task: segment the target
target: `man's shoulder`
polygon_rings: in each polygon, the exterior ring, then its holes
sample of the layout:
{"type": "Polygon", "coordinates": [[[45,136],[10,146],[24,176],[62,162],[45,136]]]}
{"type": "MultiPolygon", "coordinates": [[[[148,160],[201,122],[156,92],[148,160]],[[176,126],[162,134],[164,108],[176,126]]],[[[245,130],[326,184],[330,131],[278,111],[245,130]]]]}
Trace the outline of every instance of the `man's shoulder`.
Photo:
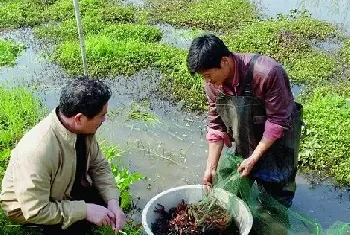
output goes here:
{"type": "Polygon", "coordinates": [[[18,143],[12,152],[19,154],[31,153],[38,154],[43,151],[51,151],[53,150],[52,146],[56,145],[57,140],[53,128],[52,119],[51,114],[44,118],[36,125],[26,133],[24,135],[18,143]]]}
{"type": "Polygon", "coordinates": [[[254,71],[259,73],[268,74],[269,72],[277,67],[281,67],[282,65],[275,59],[269,56],[260,54],[252,53],[236,53],[235,55],[242,61],[245,66],[249,67],[250,65],[251,59],[255,56],[253,55],[258,55],[258,57],[255,63],[254,67],[254,71]]]}

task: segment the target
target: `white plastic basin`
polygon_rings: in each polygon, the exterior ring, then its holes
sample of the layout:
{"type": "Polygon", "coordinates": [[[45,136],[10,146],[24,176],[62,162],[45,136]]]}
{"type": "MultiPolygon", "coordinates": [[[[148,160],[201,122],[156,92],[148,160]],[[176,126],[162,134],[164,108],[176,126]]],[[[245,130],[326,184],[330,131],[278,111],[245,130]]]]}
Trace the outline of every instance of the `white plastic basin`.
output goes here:
{"type": "MultiPolygon", "coordinates": [[[[151,224],[155,222],[159,215],[153,211],[158,203],[165,207],[166,212],[171,208],[176,207],[183,199],[186,204],[191,203],[195,203],[199,201],[203,198],[204,194],[203,185],[187,185],[185,186],[178,187],[176,188],[172,188],[161,193],[152,198],[147,204],[143,210],[142,215],[142,224],[145,231],[148,235],[153,235],[151,228],[151,224]]],[[[253,218],[251,213],[248,207],[245,202],[240,199],[236,196],[222,189],[215,189],[214,192],[215,197],[224,205],[231,209],[231,214],[233,214],[237,225],[239,228],[241,235],[248,235],[252,227],[253,222],[253,218]]]]}

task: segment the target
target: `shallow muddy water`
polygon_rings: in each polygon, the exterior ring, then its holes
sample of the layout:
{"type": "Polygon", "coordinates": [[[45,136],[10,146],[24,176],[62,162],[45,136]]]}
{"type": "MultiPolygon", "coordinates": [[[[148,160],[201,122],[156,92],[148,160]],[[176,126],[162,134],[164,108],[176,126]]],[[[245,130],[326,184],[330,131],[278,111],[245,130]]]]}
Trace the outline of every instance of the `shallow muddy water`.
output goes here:
{"type": "MultiPolygon", "coordinates": [[[[205,116],[181,111],[181,103],[175,103],[162,99],[157,95],[156,88],[161,76],[157,71],[149,70],[144,70],[130,77],[120,76],[105,78],[112,87],[113,93],[109,108],[109,116],[98,132],[99,138],[113,144],[117,144],[123,151],[123,163],[129,167],[131,171],[137,171],[147,176],[147,180],[136,183],[132,188],[132,192],[138,207],[142,209],[149,199],[166,189],[186,184],[200,184],[206,163],[207,143],[205,139],[205,132],[206,120],[205,116]],[[157,117],[158,121],[148,123],[130,119],[128,114],[130,109],[145,100],[147,101],[143,108],[157,117]]],[[[63,69],[47,60],[42,54],[45,49],[50,49],[49,45],[43,44],[33,38],[32,29],[22,29],[14,31],[0,33],[0,38],[12,38],[17,41],[25,44],[27,48],[17,60],[17,66],[0,68],[0,83],[11,86],[16,85],[24,85],[32,88],[41,100],[48,111],[52,110],[57,104],[61,86],[69,78],[63,69]]],[[[320,222],[324,228],[329,228],[336,220],[347,221],[350,216],[350,195],[347,191],[337,189],[332,185],[325,183],[313,186],[301,175],[297,175],[298,186],[294,202],[294,206],[304,213],[320,222]]],[[[300,87],[294,85],[293,93],[296,97],[300,92],[300,87]]],[[[140,221],[140,213],[135,213],[133,217],[140,221]]],[[[189,42],[180,42],[181,46],[187,46],[189,42]]]]}

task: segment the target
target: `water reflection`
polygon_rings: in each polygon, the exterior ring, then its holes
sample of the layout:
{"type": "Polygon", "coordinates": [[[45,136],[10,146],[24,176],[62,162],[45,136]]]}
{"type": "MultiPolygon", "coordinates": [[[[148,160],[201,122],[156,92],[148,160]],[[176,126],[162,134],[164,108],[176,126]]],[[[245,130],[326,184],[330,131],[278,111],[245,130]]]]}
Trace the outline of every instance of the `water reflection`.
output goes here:
{"type": "Polygon", "coordinates": [[[344,30],[348,30],[350,23],[350,14],[348,14],[350,7],[350,1],[346,0],[277,0],[259,0],[259,4],[260,4],[264,14],[269,17],[275,17],[278,13],[288,14],[291,9],[307,9],[315,18],[339,25],[343,26],[344,30]]]}

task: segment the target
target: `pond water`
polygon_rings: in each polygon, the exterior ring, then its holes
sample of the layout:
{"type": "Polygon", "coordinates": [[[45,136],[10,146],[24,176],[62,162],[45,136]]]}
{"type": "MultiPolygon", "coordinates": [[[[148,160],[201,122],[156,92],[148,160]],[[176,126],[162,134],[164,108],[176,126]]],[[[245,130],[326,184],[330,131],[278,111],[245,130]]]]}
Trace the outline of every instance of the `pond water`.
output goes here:
{"type": "MultiPolygon", "coordinates": [[[[123,163],[129,167],[131,171],[137,171],[147,175],[147,180],[135,184],[131,189],[138,207],[142,209],[151,197],[169,188],[187,184],[200,184],[205,167],[207,150],[207,143],[205,139],[205,133],[206,119],[205,115],[185,112],[181,110],[181,103],[174,103],[160,98],[155,89],[162,75],[158,71],[144,70],[130,77],[119,76],[106,78],[113,91],[113,95],[110,102],[109,110],[110,114],[98,133],[99,138],[113,144],[117,144],[123,151],[123,163]],[[148,123],[130,119],[128,115],[130,109],[144,101],[143,108],[157,117],[158,121],[148,123]]],[[[60,88],[69,77],[60,67],[48,61],[42,53],[46,50],[50,50],[50,45],[43,44],[33,38],[33,33],[31,29],[23,29],[0,33],[0,38],[11,38],[26,45],[27,49],[17,60],[17,66],[0,68],[0,83],[12,86],[20,84],[33,88],[49,112],[57,105],[60,88]]],[[[293,205],[306,215],[316,219],[325,229],[337,221],[347,221],[350,216],[350,195],[347,189],[341,190],[326,182],[319,184],[311,184],[303,175],[298,175],[297,180],[298,187],[293,205]]],[[[170,43],[176,41],[175,46],[185,48],[190,44],[184,39],[179,40],[171,39],[170,32],[174,34],[173,29],[169,26],[160,25],[165,35],[162,41],[170,43]]],[[[300,92],[300,87],[294,85],[293,93],[296,97],[300,92]]],[[[283,5],[281,0],[279,5],[285,12],[290,5],[283,5]]],[[[135,213],[133,217],[140,221],[140,213],[135,213]]],[[[271,12],[281,11],[271,6],[271,12]]],[[[266,5],[274,3],[266,0],[266,5]]]]}
{"type": "Polygon", "coordinates": [[[264,14],[269,17],[273,17],[281,13],[288,14],[291,9],[307,9],[311,13],[313,17],[330,23],[338,25],[343,27],[343,29],[348,30],[350,25],[350,16],[349,12],[350,6],[350,1],[346,0],[277,0],[257,0],[261,7],[264,14]]]}

